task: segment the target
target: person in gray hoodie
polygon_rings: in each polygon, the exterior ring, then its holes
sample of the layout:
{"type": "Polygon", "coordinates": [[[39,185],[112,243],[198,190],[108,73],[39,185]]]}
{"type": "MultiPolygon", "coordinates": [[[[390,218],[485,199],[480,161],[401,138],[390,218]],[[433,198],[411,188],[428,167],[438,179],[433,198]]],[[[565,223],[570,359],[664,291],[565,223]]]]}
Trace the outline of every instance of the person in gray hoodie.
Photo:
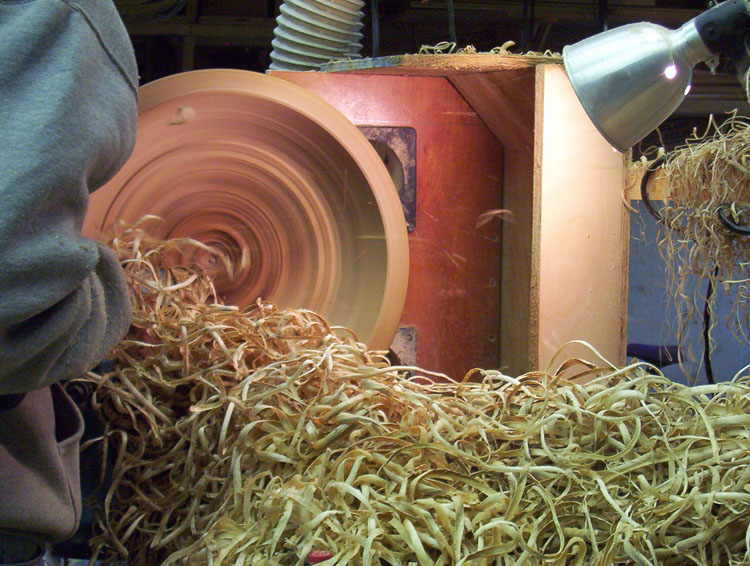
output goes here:
{"type": "Polygon", "coordinates": [[[0,0],[0,564],[41,564],[46,545],[64,540],[75,534],[81,514],[78,443],[84,425],[79,411],[58,382],[79,376],[94,367],[126,332],[130,319],[130,308],[124,275],[112,250],[82,236],[81,229],[90,193],[108,181],[128,158],[134,145],[137,116],[137,68],[132,46],[112,0],[0,0]]]}

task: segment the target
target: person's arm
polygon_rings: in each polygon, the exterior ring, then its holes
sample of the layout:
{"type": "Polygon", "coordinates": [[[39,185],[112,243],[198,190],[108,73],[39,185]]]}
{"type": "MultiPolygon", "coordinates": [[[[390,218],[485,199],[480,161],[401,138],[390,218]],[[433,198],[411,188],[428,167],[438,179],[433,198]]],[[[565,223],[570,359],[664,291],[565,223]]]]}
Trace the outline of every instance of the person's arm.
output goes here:
{"type": "Polygon", "coordinates": [[[130,309],[123,273],[112,251],[80,234],[90,192],[104,184],[123,165],[133,148],[137,115],[137,79],[135,59],[128,37],[111,0],[0,0],[0,127],[0,395],[19,394],[79,375],[95,366],[128,330],[130,309]]]}

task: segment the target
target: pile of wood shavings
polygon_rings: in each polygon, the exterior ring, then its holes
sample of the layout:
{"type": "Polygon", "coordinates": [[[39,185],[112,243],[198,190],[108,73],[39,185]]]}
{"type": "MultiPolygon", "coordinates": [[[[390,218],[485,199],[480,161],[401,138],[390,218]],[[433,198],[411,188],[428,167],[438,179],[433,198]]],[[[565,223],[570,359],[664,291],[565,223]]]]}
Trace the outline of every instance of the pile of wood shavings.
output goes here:
{"type": "Polygon", "coordinates": [[[691,283],[690,275],[711,281],[733,299],[729,324],[737,336],[749,342],[750,310],[747,305],[750,294],[750,236],[740,235],[729,230],[722,224],[717,213],[720,205],[728,204],[727,216],[738,225],[750,228],[750,126],[746,118],[731,117],[720,126],[709,124],[709,130],[702,135],[697,133],[682,146],[669,155],[663,167],[667,180],[666,202],[660,212],[666,228],[660,238],[661,251],[668,261],[668,284],[675,299],[680,322],[678,332],[679,337],[693,317],[701,311],[704,298],[702,292],[691,283]]]}
{"type": "Polygon", "coordinates": [[[503,44],[492,48],[486,52],[480,52],[471,44],[459,48],[456,42],[444,41],[434,45],[421,45],[419,52],[420,55],[445,55],[449,54],[462,55],[473,55],[488,54],[499,55],[505,57],[520,57],[529,62],[547,63],[554,62],[562,63],[562,56],[558,53],[547,50],[543,52],[528,51],[524,53],[515,53],[511,52],[511,48],[515,46],[515,41],[507,41],[503,44]]]}
{"type": "Polygon", "coordinates": [[[619,369],[567,361],[556,376],[534,372],[514,379],[495,371],[473,371],[462,383],[414,369],[391,367],[342,329],[330,328],[318,315],[307,311],[280,311],[263,302],[244,313],[216,303],[211,283],[189,268],[167,268],[162,260],[170,245],[147,245],[135,230],[114,241],[132,286],[135,312],[132,331],[115,353],[119,365],[113,374],[87,377],[97,384],[94,401],[107,426],[107,438],[120,443],[100,535],[92,541],[96,556],[110,564],[298,565],[313,548],[333,551],[329,565],[653,564],[740,564],[749,561],[750,515],[750,380],[737,377],[732,383],[690,388],[678,385],[640,365],[619,369]],[[575,368],[591,382],[578,384],[558,376],[575,368]]]}

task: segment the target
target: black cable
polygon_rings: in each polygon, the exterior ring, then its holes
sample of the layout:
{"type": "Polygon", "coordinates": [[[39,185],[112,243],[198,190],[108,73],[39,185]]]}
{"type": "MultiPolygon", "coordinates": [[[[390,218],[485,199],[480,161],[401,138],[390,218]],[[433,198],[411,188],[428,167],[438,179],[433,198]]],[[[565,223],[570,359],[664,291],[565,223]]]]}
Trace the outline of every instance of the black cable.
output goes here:
{"type": "Polygon", "coordinates": [[[535,14],[534,13],[535,4],[534,0],[524,0],[523,4],[522,23],[523,25],[522,32],[521,51],[529,51],[532,49],[533,35],[533,27],[535,14]]]}
{"type": "Polygon", "coordinates": [[[718,273],[718,266],[715,267],[712,275],[708,280],[704,305],[703,322],[703,346],[704,344],[703,359],[707,382],[710,384],[715,384],[715,380],[712,367],[710,347],[711,307],[715,290],[714,280],[718,273]]]}
{"type": "MultiPolygon", "coordinates": [[[[722,203],[716,210],[717,215],[723,226],[735,234],[745,236],[750,235],[750,226],[746,226],[738,223],[734,220],[733,207],[750,211],[750,207],[745,203],[736,203],[732,205],[729,203],[722,203]]],[[[651,201],[648,192],[648,182],[651,176],[666,160],[666,156],[662,156],[653,161],[646,169],[641,180],[640,190],[642,202],[649,213],[660,223],[664,222],[662,215],[656,210],[651,201]]]]}
{"type": "Polygon", "coordinates": [[[653,161],[646,169],[642,178],[640,187],[641,197],[643,203],[647,210],[658,222],[663,223],[663,219],[661,215],[653,206],[649,197],[647,184],[650,178],[654,171],[655,171],[666,161],[666,157],[662,156],[653,161]]]}
{"type": "Polygon", "coordinates": [[[449,41],[455,44],[457,40],[456,37],[455,20],[455,16],[454,5],[453,0],[447,0],[448,16],[449,37],[449,41]]]}
{"type": "Polygon", "coordinates": [[[608,0],[598,0],[597,5],[597,23],[599,31],[606,31],[608,28],[608,0]]]}
{"type": "MultiPolygon", "coordinates": [[[[725,227],[736,234],[745,236],[750,235],[750,227],[744,226],[737,223],[729,216],[732,216],[732,206],[728,203],[722,203],[717,209],[717,214],[720,220],[725,227]]],[[[749,209],[745,204],[735,204],[735,207],[740,207],[745,209],[749,209]]]]}
{"type": "Polygon", "coordinates": [[[379,15],[378,0],[372,0],[371,5],[371,15],[372,37],[372,57],[375,58],[379,56],[380,39],[379,22],[379,15]]]}
{"type": "MultiPolygon", "coordinates": [[[[711,358],[710,332],[712,315],[711,306],[715,292],[715,286],[714,281],[719,272],[718,265],[708,280],[704,304],[703,321],[703,360],[707,382],[711,384],[715,384],[711,358]]],[[[643,203],[647,210],[658,222],[663,223],[663,217],[654,207],[649,197],[647,185],[650,177],[666,160],[666,155],[655,160],[645,171],[641,183],[641,196],[643,203]]],[[[750,227],[739,224],[733,219],[732,206],[728,203],[723,203],[717,209],[717,215],[724,227],[736,234],[744,236],[750,235],[750,227]]],[[[746,209],[750,209],[745,203],[735,205],[746,209]]]]}

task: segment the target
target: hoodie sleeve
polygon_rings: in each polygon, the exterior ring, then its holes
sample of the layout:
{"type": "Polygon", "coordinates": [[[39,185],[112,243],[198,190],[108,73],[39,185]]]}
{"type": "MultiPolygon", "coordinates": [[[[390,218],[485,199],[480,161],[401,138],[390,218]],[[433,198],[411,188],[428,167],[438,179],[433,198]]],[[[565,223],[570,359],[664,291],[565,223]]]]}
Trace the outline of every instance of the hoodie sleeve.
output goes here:
{"type": "Polygon", "coordinates": [[[111,0],[0,0],[0,133],[0,395],[21,393],[45,387],[62,379],[76,377],[95,366],[126,332],[130,319],[130,307],[123,273],[112,251],[80,234],[89,194],[109,180],[123,164],[133,149],[137,116],[137,69],[130,41],[111,0]]]}

